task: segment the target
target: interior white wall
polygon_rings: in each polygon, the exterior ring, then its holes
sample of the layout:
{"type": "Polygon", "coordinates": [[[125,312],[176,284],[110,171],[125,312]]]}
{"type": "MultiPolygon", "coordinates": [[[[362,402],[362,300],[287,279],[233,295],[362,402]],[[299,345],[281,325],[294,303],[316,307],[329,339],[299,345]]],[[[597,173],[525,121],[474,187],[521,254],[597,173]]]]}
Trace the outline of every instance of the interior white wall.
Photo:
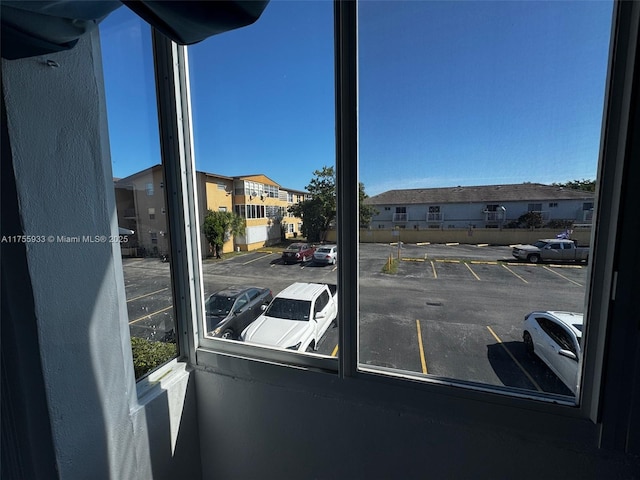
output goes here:
{"type": "Polygon", "coordinates": [[[121,259],[118,244],[57,241],[59,237],[118,235],[109,146],[99,38],[97,31],[80,39],[75,48],[62,53],[11,61],[2,60],[3,93],[7,112],[7,128],[11,144],[20,214],[25,234],[48,237],[47,242],[26,244],[27,263],[33,291],[44,378],[57,467],[61,479],[100,478],[118,479],[173,478],[182,471],[190,478],[199,478],[200,471],[192,384],[189,373],[179,374],[175,380],[149,394],[142,404],[138,402],[133,369],[121,259]]]}

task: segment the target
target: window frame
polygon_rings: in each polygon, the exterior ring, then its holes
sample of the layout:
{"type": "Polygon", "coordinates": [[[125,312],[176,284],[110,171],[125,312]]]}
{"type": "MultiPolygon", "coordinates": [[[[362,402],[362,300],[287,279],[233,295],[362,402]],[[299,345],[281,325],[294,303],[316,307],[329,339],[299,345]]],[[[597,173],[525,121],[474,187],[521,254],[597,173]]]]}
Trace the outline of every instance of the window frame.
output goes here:
{"type": "MultiPolygon", "coordinates": [[[[461,388],[466,382],[435,378],[423,382],[403,371],[361,368],[358,363],[358,279],[359,208],[357,80],[357,2],[334,2],[336,103],[336,188],[339,208],[337,214],[337,244],[341,252],[338,262],[339,357],[330,358],[294,353],[278,349],[205,338],[200,325],[204,318],[204,305],[196,189],[186,46],[180,47],[154,32],[160,128],[164,171],[167,184],[167,202],[170,224],[174,290],[178,328],[179,351],[191,364],[214,368],[229,357],[332,373],[342,380],[370,382],[382,388],[389,385],[412,389],[422,393],[455,397],[464,401],[479,401],[499,407],[504,406],[600,422],[605,359],[613,325],[608,321],[617,281],[616,251],[609,245],[620,245],[622,228],[617,225],[622,199],[626,149],[631,141],[629,99],[633,86],[636,46],[632,41],[637,36],[640,7],[633,2],[618,2],[614,6],[600,148],[600,160],[594,208],[599,212],[592,234],[592,261],[590,265],[590,281],[587,287],[587,326],[583,333],[584,357],[578,406],[564,404],[551,396],[519,395],[508,389],[504,395],[499,387],[471,385],[461,388]],[[342,218],[355,220],[341,223],[342,218]]],[[[611,426],[609,444],[620,444],[620,435],[611,426]]]]}

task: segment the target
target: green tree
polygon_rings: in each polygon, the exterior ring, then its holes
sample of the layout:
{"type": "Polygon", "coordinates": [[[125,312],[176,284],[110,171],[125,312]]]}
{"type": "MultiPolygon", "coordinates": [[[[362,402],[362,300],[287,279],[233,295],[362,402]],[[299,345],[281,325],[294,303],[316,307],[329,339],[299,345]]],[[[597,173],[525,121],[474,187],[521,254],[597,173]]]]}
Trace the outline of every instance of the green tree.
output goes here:
{"type": "Polygon", "coordinates": [[[220,257],[224,242],[228,240],[231,235],[244,235],[246,228],[246,224],[243,218],[231,212],[216,211],[208,210],[202,227],[205,237],[211,246],[214,248],[216,256],[220,257]]]}
{"type": "MultiPolygon", "coordinates": [[[[313,171],[314,176],[306,187],[312,198],[305,200],[289,207],[288,211],[297,217],[302,218],[302,234],[310,241],[321,241],[325,239],[327,231],[336,218],[336,180],[334,167],[325,166],[320,170],[313,171]]],[[[359,188],[360,218],[360,226],[367,226],[376,211],[372,206],[364,205],[364,200],[368,197],[365,191],[364,184],[360,183],[359,188]]]]}
{"type": "Polygon", "coordinates": [[[580,180],[576,180],[563,183],[553,183],[552,185],[571,189],[584,191],[591,192],[595,192],[595,184],[596,184],[595,180],[589,180],[584,179],[580,180]]]}

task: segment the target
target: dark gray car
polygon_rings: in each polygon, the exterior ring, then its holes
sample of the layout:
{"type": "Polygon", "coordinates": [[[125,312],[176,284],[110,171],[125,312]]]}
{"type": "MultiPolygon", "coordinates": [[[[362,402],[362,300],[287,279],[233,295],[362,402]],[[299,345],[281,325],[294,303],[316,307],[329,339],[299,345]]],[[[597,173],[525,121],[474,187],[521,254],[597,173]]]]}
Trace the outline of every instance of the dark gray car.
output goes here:
{"type": "Polygon", "coordinates": [[[272,299],[272,293],[268,288],[252,287],[237,287],[231,286],[212,294],[205,302],[206,321],[208,336],[231,339],[236,339],[240,333],[262,313],[262,306],[270,303],[272,299]]]}

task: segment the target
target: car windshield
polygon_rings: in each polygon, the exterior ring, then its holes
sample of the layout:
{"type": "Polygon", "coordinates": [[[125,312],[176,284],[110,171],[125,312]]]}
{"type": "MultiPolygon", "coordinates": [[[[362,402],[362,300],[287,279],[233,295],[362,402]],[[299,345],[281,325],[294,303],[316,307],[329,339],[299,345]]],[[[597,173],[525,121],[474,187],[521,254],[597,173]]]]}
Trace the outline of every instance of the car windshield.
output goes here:
{"type": "Polygon", "coordinates": [[[574,328],[581,332],[582,332],[583,326],[583,324],[572,324],[574,328]]]}
{"type": "Polygon", "coordinates": [[[223,295],[212,295],[207,301],[205,305],[205,309],[207,314],[212,315],[227,315],[230,311],[235,301],[236,297],[232,297],[223,295]]]}
{"type": "Polygon", "coordinates": [[[297,251],[302,247],[299,245],[290,245],[287,249],[287,250],[292,251],[297,251]]]}
{"type": "Polygon", "coordinates": [[[311,305],[311,301],[279,298],[275,298],[265,313],[266,316],[290,320],[304,321],[308,321],[311,305]]]}
{"type": "Polygon", "coordinates": [[[547,242],[542,241],[538,241],[534,243],[533,242],[533,246],[540,248],[542,248],[546,246],[547,244],[547,242]]]}

